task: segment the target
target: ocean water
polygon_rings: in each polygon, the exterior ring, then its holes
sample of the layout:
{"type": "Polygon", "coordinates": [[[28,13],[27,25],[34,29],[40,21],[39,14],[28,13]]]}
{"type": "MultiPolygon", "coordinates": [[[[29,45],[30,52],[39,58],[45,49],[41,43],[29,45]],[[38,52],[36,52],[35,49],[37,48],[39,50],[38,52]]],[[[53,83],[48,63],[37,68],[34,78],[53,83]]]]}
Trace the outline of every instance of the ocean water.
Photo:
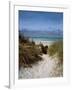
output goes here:
{"type": "Polygon", "coordinates": [[[30,40],[37,41],[37,40],[40,41],[51,41],[62,40],[63,38],[63,33],[59,31],[58,33],[58,31],[54,32],[42,31],[24,31],[22,32],[24,36],[29,38],[30,40]]]}

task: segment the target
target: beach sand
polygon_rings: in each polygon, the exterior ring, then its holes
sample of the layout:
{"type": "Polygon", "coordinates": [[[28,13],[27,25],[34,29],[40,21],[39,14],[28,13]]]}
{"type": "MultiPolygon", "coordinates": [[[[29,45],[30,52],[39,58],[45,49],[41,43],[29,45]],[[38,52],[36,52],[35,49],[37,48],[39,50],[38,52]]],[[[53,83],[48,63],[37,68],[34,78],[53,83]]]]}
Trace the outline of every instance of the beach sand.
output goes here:
{"type": "Polygon", "coordinates": [[[54,43],[56,41],[41,41],[37,40],[36,42],[35,40],[35,44],[37,44],[37,45],[41,43],[42,44],[45,46],[46,45],[50,46],[50,45],[54,43]]]}
{"type": "Polygon", "coordinates": [[[22,67],[19,72],[19,78],[23,78],[22,79],[24,78],[26,79],[37,78],[42,78],[55,77],[62,77],[63,75],[62,66],[58,66],[58,60],[52,59],[54,58],[49,57],[49,55],[43,54],[42,57],[43,60],[39,62],[38,63],[33,65],[32,68],[28,67],[29,68],[24,68],[22,67]]]}

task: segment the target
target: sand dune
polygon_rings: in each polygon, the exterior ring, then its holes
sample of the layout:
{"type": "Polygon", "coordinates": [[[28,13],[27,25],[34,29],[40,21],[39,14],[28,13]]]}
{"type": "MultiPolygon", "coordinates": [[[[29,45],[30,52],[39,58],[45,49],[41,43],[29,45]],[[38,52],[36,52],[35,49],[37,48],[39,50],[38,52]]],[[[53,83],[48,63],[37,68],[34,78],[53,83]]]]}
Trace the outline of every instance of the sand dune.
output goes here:
{"type": "Polygon", "coordinates": [[[41,78],[54,77],[61,77],[63,73],[62,70],[62,66],[58,65],[58,60],[56,60],[48,56],[48,54],[46,55],[47,54],[43,54],[42,57],[43,60],[38,62],[38,63],[33,65],[32,68],[27,67],[29,68],[24,68],[22,67],[19,72],[19,78],[26,78],[24,79],[28,78],[26,79],[31,78],[41,78]]]}

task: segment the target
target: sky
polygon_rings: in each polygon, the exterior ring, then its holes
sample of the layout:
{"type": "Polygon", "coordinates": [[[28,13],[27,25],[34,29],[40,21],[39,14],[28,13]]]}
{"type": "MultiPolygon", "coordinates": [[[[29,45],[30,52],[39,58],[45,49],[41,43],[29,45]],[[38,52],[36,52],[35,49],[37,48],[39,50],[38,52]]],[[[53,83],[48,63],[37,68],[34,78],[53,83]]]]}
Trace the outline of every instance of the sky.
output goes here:
{"type": "Polygon", "coordinates": [[[19,30],[27,30],[36,31],[34,30],[39,31],[44,31],[42,30],[51,31],[59,30],[63,31],[63,13],[59,12],[48,12],[34,11],[29,11],[19,10],[19,30]]]}

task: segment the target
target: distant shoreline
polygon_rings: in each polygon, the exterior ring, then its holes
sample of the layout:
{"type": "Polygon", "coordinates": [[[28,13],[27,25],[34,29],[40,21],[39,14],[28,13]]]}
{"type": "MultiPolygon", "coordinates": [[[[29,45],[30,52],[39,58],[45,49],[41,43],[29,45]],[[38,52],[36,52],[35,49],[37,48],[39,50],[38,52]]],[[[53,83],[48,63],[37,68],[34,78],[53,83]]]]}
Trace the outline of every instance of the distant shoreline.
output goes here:
{"type": "Polygon", "coordinates": [[[56,41],[47,41],[37,40],[33,41],[36,43],[34,44],[38,44],[37,45],[41,43],[42,44],[45,46],[46,45],[50,46],[51,45],[56,41]]]}

